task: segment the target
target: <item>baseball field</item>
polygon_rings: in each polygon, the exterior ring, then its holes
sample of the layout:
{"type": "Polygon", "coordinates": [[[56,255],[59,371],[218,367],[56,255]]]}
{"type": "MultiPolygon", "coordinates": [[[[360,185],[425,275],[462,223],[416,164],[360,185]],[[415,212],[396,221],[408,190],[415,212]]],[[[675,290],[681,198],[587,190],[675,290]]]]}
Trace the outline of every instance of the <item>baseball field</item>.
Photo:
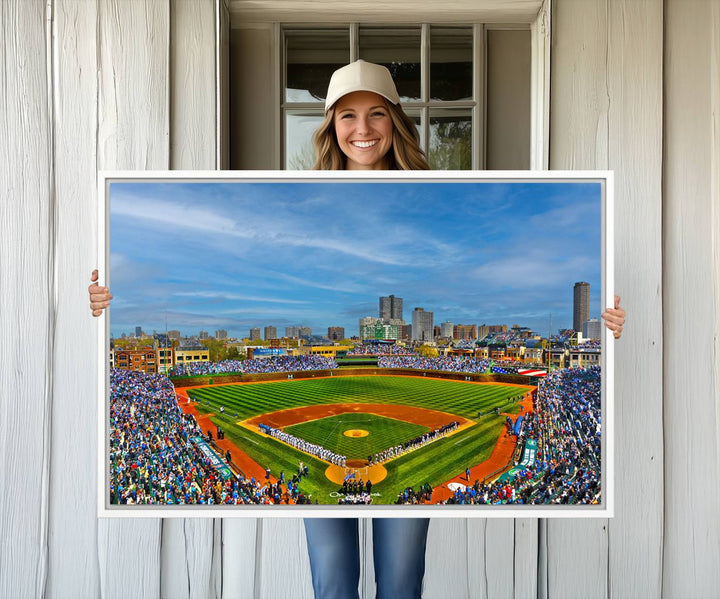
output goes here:
{"type": "Polygon", "coordinates": [[[195,410],[225,430],[226,436],[239,451],[237,463],[251,463],[256,473],[270,467],[273,482],[283,472],[287,481],[298,469],[299,461],[308,466],[309,476],[301,478],[302,493],[321,504],[336,504],[344,474],[354,471],[357,477],[373,479],[372,504],[392,504],[406,487],[418,488],[425,483],[436,488],[489,459],[503,432],[507,415],[516,415],[520,409],[519,399],[531,390],[530,386],[466,382],[427,377],[399,376],[335,376],[320,378],[209,386],[183,389],[181,394],[193,400],[195,410]],[[258,427],[264,424],[347,457],[347,468],[335,466],[266,434],[258,427]],[[455,430],[433,442],[368,468],[367,459],[392,446],[401,445],[454,421],[459,424],[455,430]]]}

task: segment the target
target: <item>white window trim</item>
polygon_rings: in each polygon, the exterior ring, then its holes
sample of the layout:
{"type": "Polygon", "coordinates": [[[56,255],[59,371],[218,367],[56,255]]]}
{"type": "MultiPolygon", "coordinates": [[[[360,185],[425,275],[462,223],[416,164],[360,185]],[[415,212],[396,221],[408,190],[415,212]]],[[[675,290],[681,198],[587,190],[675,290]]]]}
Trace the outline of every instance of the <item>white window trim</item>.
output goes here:
{"type": "Polygon", "coordinates": [[[541,8],[531,26],[531,136],[530,169],[535,170],[549,170],[549,164],[550,63],[551,29],[551,0],[544,0],[541,8]]]}
{"type": "Polygon", "coordinates": [[[272,22],[295,23],[316,22],[335,23],[362,22],[400,23],[406,21],[409,14],[416,22],[441,23],[465,23],[474,22],[497,23],[519,23],[532,24],[544,4],[544,0],[452,0],[445,0],[441,3],[431,3],[426,0],[376,0],[372,3],[365,0],[346,0],[340,3],[335,0],[218,0],[228,3],[232,26],[252,22],[272,22]]]}
{"type": "MultiPolygon", "coordinates": [[[[444,4],[442,14],[426,10],[411,11],[409,6],[413,2],[400,2],[396,1],[385,8],[394,7],[396,18],[410,13],[428,23],[455,24],[465,19],[498,23],[511,22],[530,25],[531,35],[531,129],[530,170],[547,170],[549,166],[550,56],[551,0],[538,0],[536,10],[519,13],[511,0],[485,0],[468,13],[466,1],[456,6],[444,4]],[[407,4],[404,11],[402,4],[407,4]]],[[[244,0],[231,0],[229,4],[232,27],[248,26],[252,22],[273,21],[273,62],[277,75],[274,79],[273,102],[278,130],[274,132],[281,142],[274,145],[274,162],[277,169],[284,169],[284,119],[281,105],[284,86],[282,35],[280,23],[310,26],[309,20],[317,20],[327,24],[340,24],[353,20],[357,24],[350,26],[351,60],[356,59],[355,52],[359,24],[370,20],[394,23],[389,14],[382,14],[382,2],[376,2],[374,12],[363,11],[367,4],[355,6],[355,2],[345,2],[342,15],[328,6],[322,19],[318,13],[300,11],[297,0],[281,2],[274,0],[265,0],[249,3],[244,0]]],[[[485,136],[485,79],[476,77],[473,83],[474,97],[483,99],[474,106],[473,122],[485,136]]],[[[481,143],[473,143],[473,165],[485,165],[484,149],[486,140],[482,138],[481,143]]],[[[485,61],[483,40],[474,39],[474,61],[485,61]]],[[[485,35],[488,27],[497,28],[489,23],[486,27],[475,27],[474,36],[485,35]]]]}

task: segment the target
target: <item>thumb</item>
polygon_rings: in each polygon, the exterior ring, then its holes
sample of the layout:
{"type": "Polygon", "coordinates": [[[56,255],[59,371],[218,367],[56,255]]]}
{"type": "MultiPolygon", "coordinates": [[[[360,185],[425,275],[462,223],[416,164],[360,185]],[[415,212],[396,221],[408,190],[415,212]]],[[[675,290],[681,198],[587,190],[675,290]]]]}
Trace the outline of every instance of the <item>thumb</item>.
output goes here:
{"type": "Polygon", "coordinates": [[[91,277],[91,282],[96,282],[98,279],[98,270],[96,269],[95,268],[92,272],[91,277]]]}
{"type": "Polygon", "coordinates": [[[614,308],[617,309],[619,308],[620,302],[620,297],[616,295],[614,297],[614,308]]]}

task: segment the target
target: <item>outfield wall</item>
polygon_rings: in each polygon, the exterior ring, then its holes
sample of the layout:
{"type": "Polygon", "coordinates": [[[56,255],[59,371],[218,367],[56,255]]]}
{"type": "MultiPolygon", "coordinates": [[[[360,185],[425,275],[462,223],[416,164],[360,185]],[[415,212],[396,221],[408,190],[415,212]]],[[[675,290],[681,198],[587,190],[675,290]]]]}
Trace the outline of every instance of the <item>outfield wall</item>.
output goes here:
{"type": "Polygon", "coordinates": [[[215,384],[219,385],[243,382],[265,382],[286,380],[290,377],[295,380],[337,376],[365,376],[374,375],[397,376],[426,376],[431,378],[486,383],[504,383],[536,386],[537,382],[534,377],[506,374],[478,374],[416,369],[390,368],[366,368],[348,368],[272,373],[250,374],[227,374],[205,375],[189,377],[175,377],[170,379],[177,388],[215,384]]]}

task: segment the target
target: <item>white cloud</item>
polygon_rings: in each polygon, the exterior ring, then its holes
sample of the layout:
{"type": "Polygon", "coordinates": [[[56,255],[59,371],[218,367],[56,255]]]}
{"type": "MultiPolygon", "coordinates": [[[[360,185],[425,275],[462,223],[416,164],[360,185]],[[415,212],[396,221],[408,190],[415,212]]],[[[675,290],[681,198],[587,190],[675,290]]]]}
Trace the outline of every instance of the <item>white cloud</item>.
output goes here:
{"type": "Polygon", "coordinates": [[[248,301],[268,303],[297,304],[306,304],[310,302],[303,300],[296,300],[285,298],[249,296],[219,291],[196,291],[192,292],[176,292],[171,295],[178,297],[183,297],[207,299],[229,300],[234,301],[248,301]]]}
{"type": "Polygon", "coordinates": [[[489,261],[476,268],[472,272],[473,279],[481,284],[521,289],[545,288],[566,285],[570,281],[576,281],[588,278],[587,272],[599,271],[599,266],[586,256],[568,256],[564,259],[557,255],[548,255],[536,249],[532,249],[525,255],[512,255],[489,261]]]}
{"type": "Polygon", "coordinates": [[[121,216],[139,220],[145,224],[158,225],[164,230],[176,228],[217,233],[227,233],[238,236],[252,236],[249,232],[239,229],[235,220],[219,214],[210,208],[189,206],[174,202],[150,199],[142,199],[120,195],[113,198],[111,204],[111,217],[121,216]]]}

